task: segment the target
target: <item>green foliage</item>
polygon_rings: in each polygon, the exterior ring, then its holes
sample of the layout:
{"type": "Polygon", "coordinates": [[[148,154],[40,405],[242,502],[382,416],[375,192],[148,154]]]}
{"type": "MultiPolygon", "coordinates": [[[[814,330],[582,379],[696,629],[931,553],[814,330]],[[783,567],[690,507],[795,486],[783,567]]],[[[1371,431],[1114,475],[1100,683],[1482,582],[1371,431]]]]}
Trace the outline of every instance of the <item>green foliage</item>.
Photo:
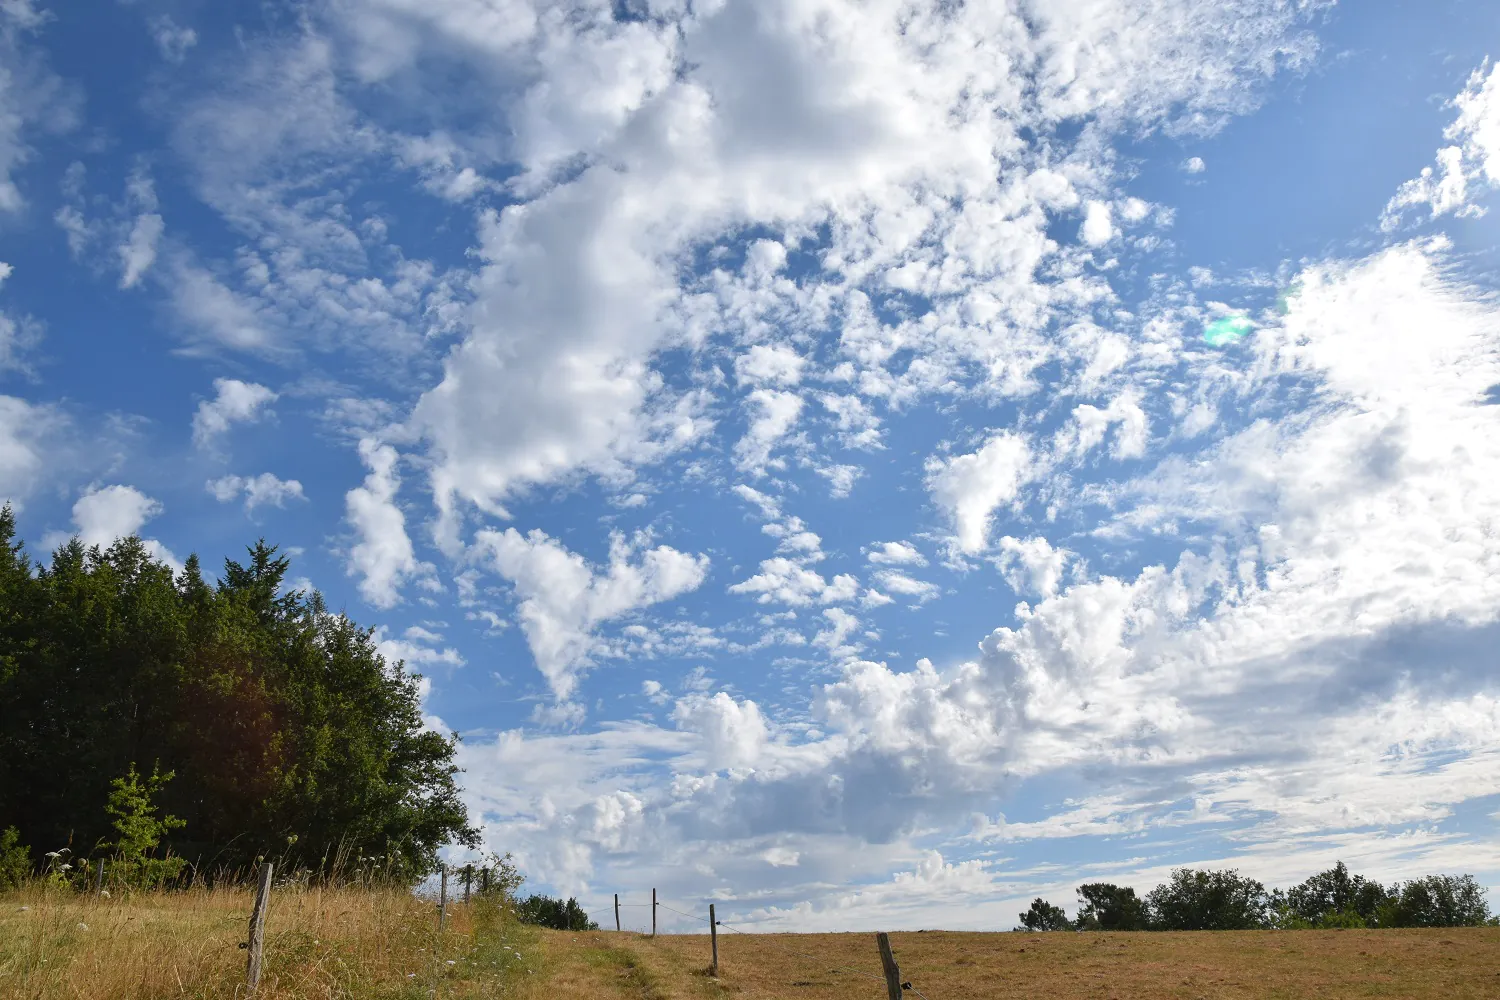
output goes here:
{"type": "Polygon", "coordinates": [[[1035,932],[1069,930],[1073,926],[1062,908],[1054,905],[1041,898],[1035,898],[1028,910],[1018,915],[1021,922],[1014,930],[1035,932]]]}
{"type": "Polygon", "coordinates": [[[1133,888],[1123,887],[1108,883],[1091,883],[1077,887],[1079,905],[1077,926],[1082,930],[1129,931],[1146,929],[1144,903],[1136,894],[1133,888]]]}
{"type": "Polygon", "coordinates": [[[1175,870],[1170,881],[1153,889],[1146,899],[1147,919],[1154,930],[1236,930],[1257,929],[1270,926],[1270,900],[1262,883],[1239,875],[1237,870],[1195,870],[1183,868],[1175,870]]]}
{"type": "Polygon", "coordinates": [[[19,831],[14,827],[8,827],[0,831],[0,891],[20,887],[32,874],[32,865],[28,848],[21,843],[19,831]]]}
{"type": "Polygon", "coordinates": [[[1341,860],[1331,869],[1314,875],[1286,892],[1284,899],[1285,914],[1281,921],[1284,926],[1288,920],[1299,919],[1310,927],[1327,928],[1376,926],[1379,909],[1387,902],[1388,894],[1382,885],[1351,873],[1341,860]]]}
{"type": "Polygon", "coordinates": [[[160,848],[211,875],[249,870],[255,856],[273,857],[281,869],[332,869],[362,857],[383,877],[414,881],[436,868],[438,846],[477,842],[456,786],[455,740],[423,726],[417,676],[378,655],[371,630],[327,610],[319,594],[285,590],[289,562],[263,541],[251,546],[247,562],[226,560],[222,579],[208,583],[195,556],[180,574],[152,558],[138,538],[123,539],[103,550],[71,540],[44,566],[33,564],[14,537],[14,517],[0,510],[0,812],[30,844],[70,844],[80,855],[119,837],[106,808],[116,780],[135,761],[157,761],[176,778],[149,794],[165,815],[179,817],[184,825],[160,832],[160,848]]]}
{"type": "Polygon", "coordinates": [[[181,857],[170,856],[158,858],[152,856],[169,832],[186,826],[183,820],[170,814],[159,816],[152,800],[175,775],[172,771],[162,775],[154,766],[151,776],[143,781],[132,762],[125,777],[114,779],[105,809],[112,818],[117,837],[112,846],[115,852],[115,880],[143,888],[154,887],[171,881],[179,875],[186,863],[181,857]]]}
{"type": "Polygon", "coordinates": [[[517,917],[524,923],[560,930],[577,931],[597,930],[598,926],[579,905],[574,897],[565,901],[539,894],[534,894],[516,904],[517,917]]]}
{"type": "Polygon", "coordinates": [[[1485,891],[1471,875],[1430,875],[1401,884],[1381,913],[1382,926],[1413,927],[1483,926],[1490,917],[1485,891]]]}

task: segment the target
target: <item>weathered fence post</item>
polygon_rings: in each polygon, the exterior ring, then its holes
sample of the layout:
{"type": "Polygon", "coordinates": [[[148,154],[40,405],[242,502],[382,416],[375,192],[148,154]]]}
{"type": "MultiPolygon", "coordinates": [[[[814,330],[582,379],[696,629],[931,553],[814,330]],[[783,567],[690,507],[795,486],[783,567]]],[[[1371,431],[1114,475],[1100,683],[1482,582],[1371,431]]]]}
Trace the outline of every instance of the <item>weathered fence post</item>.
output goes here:
{"type": "Polygon", "coordinates": [[[888,1000],[902,1000],[902,987],[899,968],[892,952],[887,934],[879,931],[876,936],[888,992],[888,1000]]]}
{"type": "Polygon", "coordinates": [[[440,931],[444,928],[446,916],[447,888],[448,874],[447,868],[445,864],[440,864],[440,896],[438,910],[438,923],[440,931]]]}
{"type": "Polygon", "coordinates": [[[712,961],[710,969],[710,975],[717,977],[719,973],[719,968],[717,944],[717,922],[715,912],[715,904],[710,903],[710,931],[712,955],[712,961]]]}
{"type": "Polygon", "coordinates": [[[491,869],[487,866],[482,869],[482,894],[488,896],[490,889],[490,881],[491,869]]]}
{"type": "Polygon", "coordinates": [[[473,866],[470,864],[465,866],[464,877],[464,902],[467,907],[471,900],[471,892],[473,876],[473,866]]]}
{"type": "Polygon", "coordinates": [[[620,915],[620,907],[618,893],[614,893],[614,913],[617,933],[621,930],[620,915]]]}
{"type": "Polygon", "coordinates": [[[657,931],[657,891],[654,887],[652,890],[652,907],[651,916],[652,924],[651,935],[655,938],[657,931]]]}
{"type": "Polygon", "coordinates": [[[98,863],[98,869],[96,873],[96,880],[95,895],[97,900],[102,898],[105,862],[102,858],[98,863]]]}
{"type": "Polygon", "coordinates": [[[247,968],[247,997],[253,996],[257,991],[262,973],[264,938],[264,928],[272,879],[273,867],[271,862],[267,861],[262,864],[257,890],[249,923],[247,946],[248,951],[247,968]]]}

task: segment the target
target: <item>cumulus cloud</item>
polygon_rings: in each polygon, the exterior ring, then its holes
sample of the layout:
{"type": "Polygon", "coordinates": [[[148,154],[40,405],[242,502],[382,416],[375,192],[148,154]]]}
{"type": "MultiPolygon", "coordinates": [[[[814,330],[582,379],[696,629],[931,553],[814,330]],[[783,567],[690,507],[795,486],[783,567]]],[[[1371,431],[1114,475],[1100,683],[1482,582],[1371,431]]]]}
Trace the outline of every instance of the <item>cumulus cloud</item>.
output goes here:
{"type": "Polygon", "coordinates": [[[415,578],[430,586],[436,585],[432,566],[418,559],[405,526],[405,514],[395,500],[401,484],[397,465],[400,458],[394,448],[367,438],[359,442],[359,455],[369,471],[362,485],[349,491],[346,496],[346,518],[359,540],[349,549],[347,567],[349,575],[359,577],[358,586],[363,599],[378,608],[389,609],[401,601],[401,586],[415,578]]]}
{"type": "Polygon", "coordinates": [[[208,482],[205,487],[219,502],[231,502],[243,494],[245,510],[249,512],[262,505],[268,504],[281,508],[289,501],[306,499],[301,482],[294,480],[282,480],[269,472],[250,477],[228,475],[208,482]]]}
{"type": "Polygon", "coordinates": [[[928,562],[918,549],[910,543],[905,541],[879,543],[871,547],[867,552],[866,558],[872,565],[902,565],[925,566],[928,562]]]}
{"type": "Polygon", "coordinates": [[[999,507],[1015,499],[1024,483],[1034,474],[1034,460],[1030,447],[1022,436],[1009,431],[996,432],[977,452],[944,458],[934,457],[927,462],[927,486],[935,501],[953,523],[959,552],[977,554],[986,548],[993,513],[999,507]]]}
{"type": "MultiPolygon", "coordinates": [[[[72,518],[76,535],[85,545],[106,548],[121,538],[139,534],[146,523],[162,513],[163,507],[159,502],[131,486],[112,485],[101,487],[89,487],[72,506],[72,518]]],[[[182,564],[169,549],[155,539],[143,539],[147,552],[154,558],[167,563],[176,570],[182,570],[182,564]]],[[[52,532],[43,540],[44,547],[54,549],[68,540],[67,533],[52,532]]]]}
{"type": "Polygon", "coordinates": [[[1469,77],[1465,89],[1450,103],[1459,113],[1443,134],[1452,144],[1437,150],[1435,166],[1423,168],[1419,176],[1404,183],[1386,206],[1381,219],[1382,228],[1388,231],[1399,228],[1408,209],[1426,207],[1428,220],[1445,215],[1475,216],[1484,214],[1485,209],[1474,201],[1477,195],[1500,184],[1500,66],[1479,68],[1469,77]]]}
{"type": "Polygon", "coordinates": [[[1054,548],[1045,537],[1038,536],[1022,539],[1006,535],[999,540],[997,565],[1007,582],[1020,595],[1049,597],[1057,592],[1066,564],[1071,554],[1067,549],[1054,548]]]}
{"type": "Polygon", "coordinates": [[[681,552],[663,544],[648,549],[648,537],[615,534],[611,539],[608,565],[596,567],[538,529],[523,535],[511,527],[504,531],[484,530],[475,534],[476,555],[513,586],[518,602],[516,614],[536,663],[559,703],[572,696],[580,675],[603,649],[595,632],[600,625],[697,589],[707,576],[709,557],[681,552]]]}
{"type": "Polygon", "coordinates": [[[213,382],[216,394],[213,399],[200,402],[192,420],[193,443],[200,448],[212,448],[220,437],[235,423],[255,422],[266,414],[268,405],[278,399],[278,394],[264,386],[235,379],[217,378],[213,382]]]}

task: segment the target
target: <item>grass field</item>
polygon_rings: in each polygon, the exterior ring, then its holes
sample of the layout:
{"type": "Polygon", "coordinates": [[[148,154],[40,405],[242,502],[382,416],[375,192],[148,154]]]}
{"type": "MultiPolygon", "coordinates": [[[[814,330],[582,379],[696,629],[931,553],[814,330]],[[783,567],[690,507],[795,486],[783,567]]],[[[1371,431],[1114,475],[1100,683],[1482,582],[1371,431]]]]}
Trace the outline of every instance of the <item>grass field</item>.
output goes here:
{"type": "MultiPolygon", "coordinates": [[[[710,978],[708,937],[554,932],[521,927],[487,908],[456,906],[444,934],[436,930],[433,905],[399,891],[289,889],[274,893],[268,920],[267,975],[259,996],[268,1000],[507,997],[517,1000],[732,1000],[779,997],[812,1000],[881,1000],[885,995],[873,934],[720,935],[720,977],[710,978]]],[[[892,943],[904,977],[929,1000],[964,998],[1087,1000],[1158,998],[1390,998],[1472,1000],[1500,998],[1500,928],[1425,930],[1095,934],[892,933],[892,943]]],[[[242,997],[249,893],[234,889],[94,901],[40,889],[0,896],[0,997],[30,1000],[242,997]]]]}

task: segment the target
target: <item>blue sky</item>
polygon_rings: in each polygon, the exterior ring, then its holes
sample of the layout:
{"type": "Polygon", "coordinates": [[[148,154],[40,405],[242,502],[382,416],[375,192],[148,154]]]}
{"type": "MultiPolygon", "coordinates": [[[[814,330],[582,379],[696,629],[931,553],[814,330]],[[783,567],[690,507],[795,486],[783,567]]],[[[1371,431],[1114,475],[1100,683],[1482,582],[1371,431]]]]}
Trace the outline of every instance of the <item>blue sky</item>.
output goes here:
{"type": "Polygon", "coordinates": [[[164,0],[68,5],[4,0],[0,5],[0,481],[32,549],[138,531],[172,561],[196,550],[211,567],[262,535],[293,553],[296,579],[379,631],[386,652],[427,676],[430,725],[461,733],[467,793],[491,849],[513,851],[532,881],[602,908],[613,892],[722,904],[741,923],[790,928],[1005,927],[1034,894],[1069,904],[1082,879],[1151,886],[1177,864],[1225,865],[1285,886],[1340,859],[1381,880],[1460,870],[1500,886],[1500,702],[1492,651],[1500,646],[1500,316],[1495,296],[1500,137],[1500,8],[1476,2],[1342,4],[1297,0],[1006,3],[371,0],[246,4],[164,0]]]}

